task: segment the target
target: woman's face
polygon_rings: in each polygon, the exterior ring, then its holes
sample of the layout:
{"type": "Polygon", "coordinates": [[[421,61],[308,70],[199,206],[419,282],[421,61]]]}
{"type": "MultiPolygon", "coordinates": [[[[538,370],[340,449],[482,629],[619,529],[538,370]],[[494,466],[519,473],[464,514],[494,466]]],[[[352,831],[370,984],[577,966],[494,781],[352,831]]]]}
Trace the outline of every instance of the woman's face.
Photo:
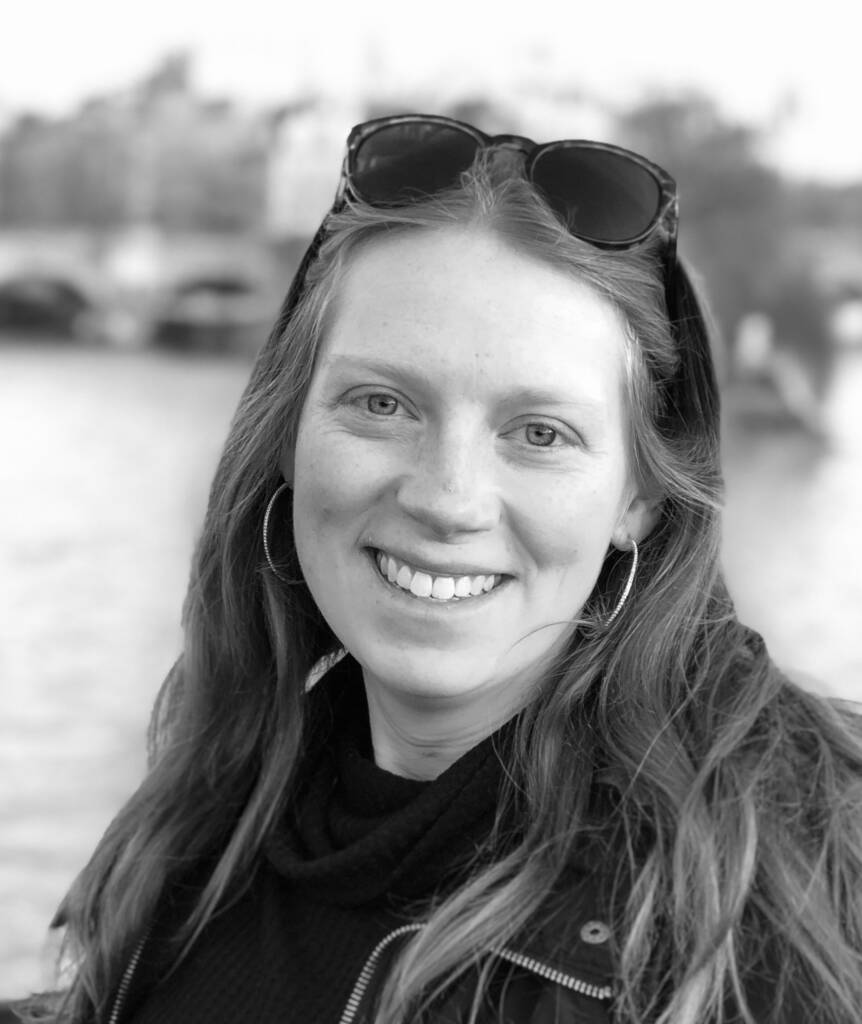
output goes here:
{"type": "Polygon", "coordinates": [[[513,709],[526,700],[541,670],[564,644],[596,581],[609,546],[646,533],[650,507],[636,492],[628,467],[626,412],[623,399],[624,325],[612,306],[589,287],[516,251],[488,233],[446,228],[373,241],[355,255],[342,286],[299,423],[295,450],[283,458],[284,475],[293,481],[295,538],[302,570],[314,599],[336,635],[363,667],[366,685],[379,685],[413,698],[489,700],[513,709]]]}

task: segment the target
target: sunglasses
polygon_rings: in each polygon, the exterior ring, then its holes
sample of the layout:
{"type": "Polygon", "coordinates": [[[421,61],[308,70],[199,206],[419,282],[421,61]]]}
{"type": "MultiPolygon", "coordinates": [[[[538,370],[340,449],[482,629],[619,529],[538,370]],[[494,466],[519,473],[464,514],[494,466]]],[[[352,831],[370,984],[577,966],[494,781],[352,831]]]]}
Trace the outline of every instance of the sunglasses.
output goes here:
{"type": "MultiPolygon", "coordinates": [[[[686,341],[680,343],[681,365],[678,377],[667,383],[669,430],[699,432],[705,424],[717,432],[718,394],[707,329],[700,305],[684,266],[677,261],[678,202],[676,182],[663,168],[634,152],[608,144],[584,140],[564,140],[539,144],[519,135],[489,135],[466,123],[438,115],[407,114],[378,118],[355,126],[350,132],[332,214],[341,210],[350,198],[378,208],[404,206],[458,185],[480,151],[494,148],[514,150],[523,156],[523,176],[534,186],[570,233],[592,245],[605,250],[631,250],[657,235],[664,248],[664,285],[668,312],[674,334],[679,337],[680,324],[686,323],[686,341]]],[[[280,337],[303,291],[306,274],[328,232],[328,216],[313,238],[294,277],[272,334],[280,337]]]]}
{"type": "Polygon", "coordinates": [[[640,155],[617,146],[585,140],[566,140],[537,144],[527,138],[511,134],[491,136],[466,123],[443,116],[408,114],[380,118],[354,126],[349,136],[336,205],[341,205],[347,196],[375,207],[402,206],[457,186],[480,150],[498,148],[520,151],[524,158],[523,173],[571,234],[601,249],[622,250],[636,247],[657,233],[664,243],[670,267],[675,257],[678,217],[677,184],[665,170],[640,155]]]}

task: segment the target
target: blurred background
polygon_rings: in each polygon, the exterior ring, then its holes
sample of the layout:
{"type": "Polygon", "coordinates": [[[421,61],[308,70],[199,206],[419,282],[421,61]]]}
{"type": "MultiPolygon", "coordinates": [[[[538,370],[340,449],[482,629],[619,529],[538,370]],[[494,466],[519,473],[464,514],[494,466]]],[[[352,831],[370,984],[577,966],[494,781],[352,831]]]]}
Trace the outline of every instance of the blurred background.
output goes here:
{"type": "Polygon", "coordinates": [[[20,995],[49,981],[46,928],[58,901],[144,768],[144,732],[153,695],[180,646],[179,611],[208,483],[238,396],[305,243],[332,199],[346,135],[352,123],[383,113],[413,110],[452,114],[487,130],[523,133],[538,139],[594,137],[635,148],[670,169],[680,184],[682,249],[705,282],[722,333],[717,355],[724,388],[727,501],[725,567],[741,616],[763,633],[778,663],[818,693],[862,701],[862,564],[859,536],[862,509],[862,134],[858,129],[858,33],[838,0],[774,14],[744,2],[609,5],[609,14],[536,0],[513,17],[443,0],[422,14],[384,0],[281,10],[254,0],[229,10],[188,2],[118,5],[82,0],[72,5],[22,4],[0,15],[0,857],[0,997],[20,995]]]}

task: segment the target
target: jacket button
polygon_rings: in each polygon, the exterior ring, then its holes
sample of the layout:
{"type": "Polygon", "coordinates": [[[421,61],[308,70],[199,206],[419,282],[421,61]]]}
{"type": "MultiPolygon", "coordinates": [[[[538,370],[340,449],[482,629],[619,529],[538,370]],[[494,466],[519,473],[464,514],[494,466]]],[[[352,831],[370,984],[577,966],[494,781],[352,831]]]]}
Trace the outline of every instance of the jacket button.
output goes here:
{"type": "Polygon", "coordinates": [[[584,924],[580,931],[580,936],[583,941],[590,944],[600,944],[606,942],[610,935],[610,930],[607,924],[601,921],[591,920],[584,924]]]}

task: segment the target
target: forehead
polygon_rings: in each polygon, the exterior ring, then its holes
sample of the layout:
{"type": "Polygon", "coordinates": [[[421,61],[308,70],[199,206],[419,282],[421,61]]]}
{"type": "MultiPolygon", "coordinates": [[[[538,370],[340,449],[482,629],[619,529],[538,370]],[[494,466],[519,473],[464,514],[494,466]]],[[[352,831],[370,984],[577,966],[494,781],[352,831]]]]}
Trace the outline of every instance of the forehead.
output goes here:
{"type": "Polygon", "coordinates": [[[433,378],[455,382],[481,381],[557,388],[607,401],[621,393],[625,331],[621,315],[609,301],[571,273],[524,254],[485,231],[454,229],[412,232],[371,241],[354,253],[340,286],[321,355],[322,367],[335,367],[344,356],[384,356],[388,361],[403,362],[433,378]]]}

